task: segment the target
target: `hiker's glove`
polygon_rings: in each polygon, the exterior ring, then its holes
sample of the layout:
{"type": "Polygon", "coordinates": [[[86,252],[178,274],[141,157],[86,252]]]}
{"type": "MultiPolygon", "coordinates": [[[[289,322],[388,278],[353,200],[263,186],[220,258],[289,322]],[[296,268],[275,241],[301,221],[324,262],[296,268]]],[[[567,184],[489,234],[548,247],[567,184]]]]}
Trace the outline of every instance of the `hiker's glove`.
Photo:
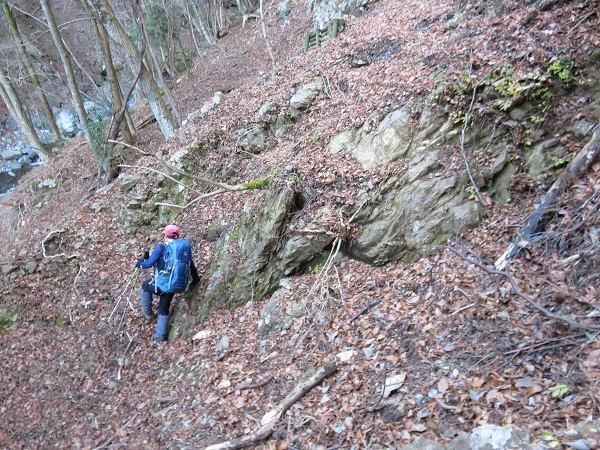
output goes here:
{"type": "Polygon", "coordinates": [[[143,267],[140,265],[145,261],[141,259],[139,259],[136,264],[135,267],[138,268],[139,266],[139,268],[143,267]]]}

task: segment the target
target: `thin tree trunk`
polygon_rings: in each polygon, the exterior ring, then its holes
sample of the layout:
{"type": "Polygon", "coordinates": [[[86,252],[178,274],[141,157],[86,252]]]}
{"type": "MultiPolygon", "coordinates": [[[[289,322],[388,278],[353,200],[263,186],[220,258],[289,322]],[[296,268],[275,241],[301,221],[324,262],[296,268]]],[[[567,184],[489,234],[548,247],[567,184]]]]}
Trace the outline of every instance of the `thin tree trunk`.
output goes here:
{"type": "Polygon", "coordinates": [[[51,9],[48,0],[40,0],[41,5],[51,34],[64,68],[67,81],[72,98],[74,107],[78,115],[79,119],[85,139],[92,150],[96,150],[88,127],[88,117],[84,107],[82,96],[79,90],[71,62],[68,56],[67,50],[59,31],[51,9]]]}
{"type": "MultiPolygon", "coordinates": [[[[110,40],[105,28],[101,21],[96,17],[86,1],[82,0],[82,4],[86,9],[91,18],[93,16],[93,22],[103,56],[106,67],[106,71],[111,91],[112,101],[112,112],[114,116],[121,110],[124,100],[117,74],[113,64],[112,53],[110,45],[110,40]]],[[[128,121],[122,128],[125,143],[132,144],[134,140],[132,130],[128,121]]]]}
{"type": "MultiPolygon", "coordinates": [[[[131,69],[132,73],[136,73],[139,67],[134,67],[140,59],[139,52],[116,17],[112,6],[108,0],[87,0],[90,5],[96,12],[102,21],[108,33],[115,42],[122,47],[128,57],[126,59],[131,69]]],[[[144,66],[139,81],[140,87],[149,105],[166,140],[175,135],[178,124],[164,102],[157,84],[149,70],[144,66]]]]}
{"type": "Polygon", "coordinates": [[[25,135],[30,146],[35,149],[38,155],[43,162],[47,162],[51,157],[51,153],[46,150],[40,140],[35,129],[30,120],[15,90],[2,67],[0,67],[0,95],[13,117],[19,124],[22,130],[25,135]]]}
{"type": "Polygon", "coordinates": [[[141,6],[141,10],[138,19],[142,34],[147,44],[147,49],[156,72],[155,77],[165,96],[178,123],[180,123],[181,119],[173,98],[163,76],[163,72],[161,66],[157,60],[153,50],[151,44],[145,25],[145,10],[143,2],[141,0],[137,0],[141,6]]]}
{"type": "Polygon", "coordinates": [[[61,134],[55,120],[50,106],[46,96],[43,91],[38,77],[29,54],[27,51],[10,7],[5,0],[2,3],[3,8],[9,27],[12,36],[24,62],[27,68],[30,79],[35,88],[43,108],[46,118],[51,129],[56,138],[57,144],[62,146],[62,141],[61,134]]]}
{"type": "Polygon", "coordinates": [[[210,44],[212,44],[216,42],[215,34],[211,33],[207,26],[204,22],[202,18],[202,14],[198,6],[194,0],[189,0],[189,4],[194,14],[190,14],[190,18],[192,18],[192,24],[199,32],[203,37],[204,41],[210,44]]]}

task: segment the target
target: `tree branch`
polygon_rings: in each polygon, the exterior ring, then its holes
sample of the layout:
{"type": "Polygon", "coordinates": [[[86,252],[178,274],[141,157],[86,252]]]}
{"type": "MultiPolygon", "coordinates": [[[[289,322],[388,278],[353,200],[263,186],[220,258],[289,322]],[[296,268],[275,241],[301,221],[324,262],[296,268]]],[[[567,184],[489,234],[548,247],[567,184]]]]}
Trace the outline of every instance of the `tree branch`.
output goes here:
{"type": "Polygon", "coordinates": [[[258,430],[253,433],[243,437],[207,447],[204,450],[235,450],[250,446],[269,437],[272,433],[275,425],[281,416],[295,403],[324,379],[337,371],[337,366],[335,362],[322,367],[305,381],[301,381],[280,403],[276,408],[265,414],[261,420],[262,425],[258,430]]]}
{"type": "Polygon", "coordinates": [[[137,151],[142,155],[151,157],[156,160],[165,167],[166,167],[181,175],[203,182],[212,186],[217,187],[226,191],[237,192],[248,190],[248,188],[242,185],[231,185],[215,181],[205,177],[191,174],[180,169],[159,157],[153,154],[140,149],[132,145],[119,141],[110,140],[107,142],[112,142],[116,144],[119,144],[137,151]]]}
{"type": "Polygon", "coordinates": [[[574,321],[566,317],[552,313],[551,311],[541,305],[540,305],[523,293],[512,276],[506,271],[495,270],[475,260],[468,257],[452,247],[448,245],[448,249],[464,260],[476,266],[490,274],[503,276],[508,280],[516,294],[527,302],[533,307],[541,312],[548,317],[558,322],[562,322],[574,328],[589,330],[600,331],[600,325],[590,324],[574,321]]]}
{"type": "Polygon", "coordinates": [[[495,263],[495,267],[500,270],[505,269],[512,260],[517,256],[521,249],[526,248],[530,243],[538,238],[555,214],[554,207],[560,197],[572,184],[577,178],[581,177],[598,157],[600,154],[600,126],[596,125],[592,136],[590,140],[568,165],[548,191],[539,207],[530,214],[526,219],[522,227],[505,252],[495,263]]]}

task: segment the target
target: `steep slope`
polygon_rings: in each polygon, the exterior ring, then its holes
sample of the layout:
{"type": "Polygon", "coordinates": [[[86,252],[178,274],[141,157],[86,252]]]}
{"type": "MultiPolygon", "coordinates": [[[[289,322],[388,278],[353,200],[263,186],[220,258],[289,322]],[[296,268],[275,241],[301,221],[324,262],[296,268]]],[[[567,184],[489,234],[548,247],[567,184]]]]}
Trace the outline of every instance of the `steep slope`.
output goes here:
{"type": "MultiPolygon", "coordinates": [[[[537,182],[530,174],[526,147],[558,134],[565,153],[556,157],[556,171],[586,143],[590,135],[576,131],[578,123],[598,123],[598,94],[544,78],[554,58],[569,58],[567,73],[582,79],[593,78],[599,18],[594,2],[410,2],[377,1],[361,16],[348,18],[343,33],[326,46],[302,53],[304,38],[309,29],[305,3],[294,4],[288,21],[276,22],[271,4],[267,30],[278,62],[272,71],[258,22],[230,32],[178,87],[177,95],[189,117],[178,138],[162,145],[156,130],[141,130],[136,147],[168,158],[188,147],[185,168],[231,185],[270,177],[273,191],[297,184],[314,194],[294,218],[299,224],[316,222],[335,232],[343,207],[357,201],[362,190],[376,188],[404,169],[400,161],[368,170],[347,152],[331,153],[325,148],[334,136],[353,127],[377,128],[385,114],[411,104],[411,121],[423,120],[424,107],[416,101],[437,92],[439,108],[456,121],[453,140],[441,146],[442,172],[465,172],[460,139],[461,121],[472,104],[472,129],[493,130],[512,120],[508,153],[515,165],[508,204],[484,194],[488,215],[476,229],[455,236],[452,245],[414,263],[400,262],[374,267],[345,256],[326,273],[316,264],[284,281],[272,298],[259,300],[249,291],[247,302],[235,310],[222,306],[193,328],[193,338],[159,346],[151,342],[152,325],[141,319],[135,290],[120,326],[124,300],[109,322],[117,298],[124,293],[139,252],[158,241],[160,225],[179,209],[146,210],[159,192],[164,203],[184,202],[210,190],[205,184],[189,178],[193,190],[179,192],[155,172],[129,168],[103,192],[94,192],[95,161],[84,147],[75,145],[63,151],[51,164],[30,174],[2,210],[2,231],[9,245],[2,249],[2,309],[8,328],[1,341],[3,391],[0,398],[0,445],[7,448],[198,448],[255,431],[262,416],[290,392],[295,385],[323,364],[337,359],[340,370],[296,404],[278,424],[272,439],[256,448],[400,447],[421,434],[442,443],[485,422],[529,428],[538,438],[545,429],[564,442],[577,436],[565,433],[575,423],[598,415],[598,301],[598,166],[594,167],[569,193],[547,239],[514,263],[509,278],[478,268],[478,264],[492,265],[558,172],[546,171],[550,178],[537,182]],[[288,122],[282,135],[267,133],[263,151],[253,154],[246,138],[264,122],[256,113],[269,101],[275,114],[290,115],[289,100],[300,87],[320,76],[326,86],[307,110],[288,122]],[[527,86],[544,87],[546,82],[565,92],[550,99],[542,113],[517,104],[527,86]],[[528,300],[591,327],[575,330],[537,310],[528,300]],[[197,113],[217,90],[228,91],[222,103],[201,116],[197,113]],[[489,87],[501,79],[510,81],[503,96],[489,87]],[[511,102],[506,111],[494,107],[494,101],[511,102]],[[125,183],[126,175],[137,177],[134,187],[125,183]],[[392,380],[398,384],[392,392],[383,390],[392,380]],[[513,118],[517,109],[528,117],[513,118]]],[[[201,304],[217,249],[212,241],[252,209],[260,193],[250,191],[209,196],[182,211],[175,219],[195,246],[199,271],[208,276],[188,295],[201,304]]],[[[476,166],[492,165],[485,140],[467,145],[468,159],[476,166]]],[[[126,163],[166,171],[152,158],[130,151],[126,163]]],[[[195,314],[188,300],[178,307],[182,317],[195,314]]],[[[361,230],[353,227],[346,238],[351,241],[361,230]]]]}

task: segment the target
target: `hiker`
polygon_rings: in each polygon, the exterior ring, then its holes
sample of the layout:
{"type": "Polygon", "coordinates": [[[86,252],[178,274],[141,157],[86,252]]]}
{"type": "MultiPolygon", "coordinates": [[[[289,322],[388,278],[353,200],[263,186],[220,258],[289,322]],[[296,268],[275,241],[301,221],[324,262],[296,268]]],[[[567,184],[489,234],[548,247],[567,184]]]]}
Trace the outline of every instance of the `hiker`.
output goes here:
{"type": "Polygon", "coordinates": [[[158,312],[156,327],[154,338],[158,343],[166,340],[170,305],[175,293],[183,292],[187,286],[190,274],[192,278],[192,285],[197,284],[200,280],[197,269],[192,259],[190,242],[184,239],[179,239],[179,228],[172,224],[165,227],[163,231],[165,241],[156,246],[149,258],[137,260],[136,266],[145,269],[155,267],[154,275],[142,284],[141,299],[142,311],[149,322],[153,319],[152,308],[153,295],[159,295],[158,312]]]}

